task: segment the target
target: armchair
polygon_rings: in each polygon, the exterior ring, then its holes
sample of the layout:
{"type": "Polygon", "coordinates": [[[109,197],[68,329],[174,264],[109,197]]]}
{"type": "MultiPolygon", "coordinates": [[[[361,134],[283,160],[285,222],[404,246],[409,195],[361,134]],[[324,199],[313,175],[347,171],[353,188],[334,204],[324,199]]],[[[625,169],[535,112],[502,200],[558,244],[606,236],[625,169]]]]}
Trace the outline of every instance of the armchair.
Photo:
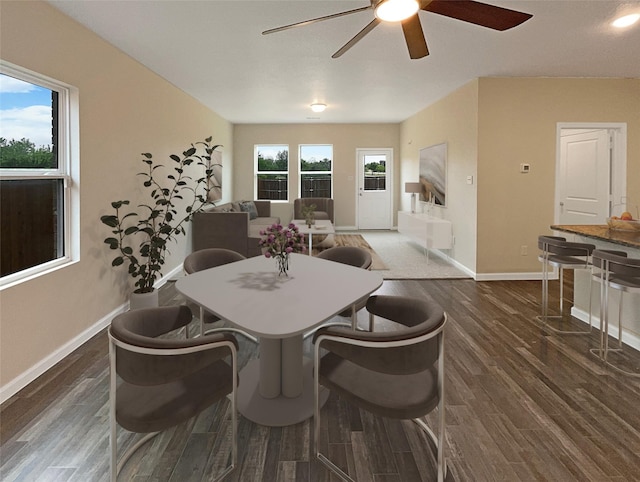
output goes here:
{"type": "Polygon", "coordinates": [[[231,461],[216,480],[221,480],[237,466],[237,430],[236,397],[238,380],[237,367],[237,341],[232,334],[219,334],[190,339],[160,338],[160,336],[186,326],[192,319],[191,310],[185,306],[172,306],[128,311],[115,317],[109,329],[110,387],[109,397],[110,409],[111,482],[116,482],[119,470],[137,449],[160,432],[189,420],[213,404],[230,396],[231,410],[231,461]],[[131,432],[146,434],[126,452],[118,464],[117,425],[131,432]]]}
{"type": "Polygon", "coordinates": [[[445,430],[444,405],[444,329],[447,317],[440,307],[425,299],[394,296],[371,296],[367,303],[372,325],[375,315],[403,325],[399,330],[378,332],[354,331],[347,327],[330,326],[320,328],[314,336],[314,423],[313,452],[318,460],[343,480],[353,480],[352,478],[320,451],[319,439],[321,426],[319,397],[321,384],[352,405],[381,417],[407,420],[411,419],[427,434],[436,447],[437,481],[442,482],[446,475],[444,451],[445,430]],[[437,437],[422,418],[437,408],[438,419],[437,437]]]}
{"type": "Polygon", "coordinates": [[[294,219],[304,219],[302,212],[302,207],[305,206],[315,205],[316,206],[314,214],[315,219],[328,219],[335,225],[334,210],[334,200],[331,198],[298,198],[294,200],[294,219]]]}

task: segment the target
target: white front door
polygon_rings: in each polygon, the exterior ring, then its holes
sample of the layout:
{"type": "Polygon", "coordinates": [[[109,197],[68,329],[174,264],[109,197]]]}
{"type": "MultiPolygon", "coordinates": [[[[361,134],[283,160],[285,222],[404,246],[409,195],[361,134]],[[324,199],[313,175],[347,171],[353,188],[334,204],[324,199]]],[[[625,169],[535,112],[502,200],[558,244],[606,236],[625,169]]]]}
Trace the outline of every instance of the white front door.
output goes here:
{"type": "Polygon", "coordinates": [[[392,188],[393,154],[392,149],[386,149],[357,149],[358,176],[357,195],[357,229],[392,229],[392,188]]]}
{"type": "Polygon", "coordinates": [[[563,129],[560,140],[561,146],[557,180],[558,224],[605,224],[610,211],[611,148],[610,133],[608,129],[563,129]]]}

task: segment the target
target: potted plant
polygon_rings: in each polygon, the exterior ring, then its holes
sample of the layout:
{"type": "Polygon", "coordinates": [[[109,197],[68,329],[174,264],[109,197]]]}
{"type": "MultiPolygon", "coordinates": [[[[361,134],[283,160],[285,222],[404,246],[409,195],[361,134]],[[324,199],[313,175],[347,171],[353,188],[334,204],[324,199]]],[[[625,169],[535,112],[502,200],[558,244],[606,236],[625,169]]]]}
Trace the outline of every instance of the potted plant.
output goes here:
{"type": "Polygon", "coordinates": [[[315,212],[316,206],[315,204],[311,204],[309,205],[303,205],[301,209],[301,212],[305,220],[305,222],[310,229],[311,225],[315,224],[315,212]]]}
{"type": "Polygon", "coordinates": [[[143,186],[149,190],[149,203],[139,205],[135,210],[127,208],[131,205],[129,200],[121,200],[110,203],[116,213],[101,216],[100,221],[111,228],[113,236],[107,237],[103,242],[118,253],[111,263],[115,267],[128,264],[128,272],[135,280],[135,294],[151,297],[151,301],[142,303],[146,305],[157,305],[157,293],[153,285],[161,274],[170,241],[185,233],[184,225],[208,203],[211,177],[213,173],[213,167],[220,164],[212,164],[211,155],[220,145],[212,145],[210,137],[194,144],[180,155],[173,154],[169,156],[173,170],[155,162],[151,153],[142,153],[142,161],[146,167],[145,171],[137,174],[143,178],[143,186]],[[203,173],[201,177],[194,178],[188,175],[189,166],[200,167],[203,173]]]}

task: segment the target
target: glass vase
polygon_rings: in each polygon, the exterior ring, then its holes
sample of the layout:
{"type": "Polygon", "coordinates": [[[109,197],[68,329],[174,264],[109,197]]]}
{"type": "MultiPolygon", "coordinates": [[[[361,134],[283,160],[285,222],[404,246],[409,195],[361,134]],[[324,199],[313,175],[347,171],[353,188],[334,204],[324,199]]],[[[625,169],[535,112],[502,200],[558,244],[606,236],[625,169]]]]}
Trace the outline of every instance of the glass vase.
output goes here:
{"type": "Polygon", "coordinates": [[[278,275],[281,276],[288,276],[289,264],[289,254],[287,253],[276,256],[276,260],[278,268],[278,275]]]}

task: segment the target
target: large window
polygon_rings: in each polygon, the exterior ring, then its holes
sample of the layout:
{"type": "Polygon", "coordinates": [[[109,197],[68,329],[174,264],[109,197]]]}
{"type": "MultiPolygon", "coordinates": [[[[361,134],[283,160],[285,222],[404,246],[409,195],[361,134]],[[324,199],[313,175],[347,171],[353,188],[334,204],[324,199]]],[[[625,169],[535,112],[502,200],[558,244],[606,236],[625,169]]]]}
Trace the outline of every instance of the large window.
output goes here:
{"type": "Polygon", "coordinates": [[[254,149],[255,163],[255,198],[260,200],[288,201],[289,162],[289,149],[287,145],[256,145],[254,149]]]}
{"type": "Polygon", "coordinates": [[[77,141],[77,92],[69,86],[0,61],[0,200],[1,237],[0,242],[0,286],[7,286],[76,260],[78,251],[78,151],[77,142],[72,146],[71,138],[77,141]]]}
{"type": "Polygon", "coordinates": [[[299,157],[300,161],[300,183],[299,181],[300,190],[299,194],[301,198],[332,198],[332,181],[333,149],[332,145],[300,145],[300,153],[299,157]]]}

